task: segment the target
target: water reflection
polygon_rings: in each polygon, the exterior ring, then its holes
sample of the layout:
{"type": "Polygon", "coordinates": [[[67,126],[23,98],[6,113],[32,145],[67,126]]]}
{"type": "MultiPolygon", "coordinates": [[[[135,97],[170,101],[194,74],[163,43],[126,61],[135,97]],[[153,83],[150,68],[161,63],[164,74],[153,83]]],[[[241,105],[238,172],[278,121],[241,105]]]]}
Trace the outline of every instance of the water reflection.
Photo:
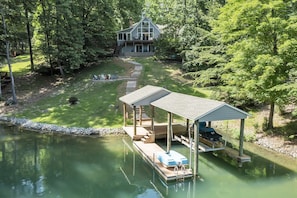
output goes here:
{"type": "MultiPolygon", "coordinates": [[[[168,183],[164,182],[153,169],[143,161],[140,155],[135,152],[129,138],[117,136],[103,138],[81,137],[66,136],[50,134],[40,134],[32,132],[20,132],[13,128],[5,128],[0,126],[0,197],[117,197],[139,197],[143,198],[160,197],[170,197],[174,198],[183,197],[226,197],[230,198],[237,197],[245,198],[250,197],[275,197],[286,196],[286,198],[296,197],[297,191],[297,180],[296,173],[274,162],[253,153],[248,153],[252,158],[252,162],[244,164],[242,168],[238,168],[236,163],[223,154],[201,154],[199,161],[199,168],[200,178],[196,180],[175,181],[168,183]],[[123,138],[128,142],[128,146],[123,143],[123,138]]],[[[186,156],[190,155],[188,149],[178,144],[173,144],[174,149],[186,156]]],[[[161,146],[167,143],[160,141],[161,146]]]]}

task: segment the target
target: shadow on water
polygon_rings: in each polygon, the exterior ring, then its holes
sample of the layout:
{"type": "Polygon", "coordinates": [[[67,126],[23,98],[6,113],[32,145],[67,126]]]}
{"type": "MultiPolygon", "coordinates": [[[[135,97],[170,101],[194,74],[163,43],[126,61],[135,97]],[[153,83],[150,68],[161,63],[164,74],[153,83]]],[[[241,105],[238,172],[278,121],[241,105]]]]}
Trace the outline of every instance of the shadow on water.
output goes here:
{"type": "Polygon", "coordinates": [[[105,197],[132,197],[140,192],[137,188],[126,183],[124,177],[119,172],[119,164],[122,158],[120,154],[122,149],[121,145],[114,144],[114,138],[103,138],[79,137],[51,134],[41,134],[34,132],[27,132],[29,131],[19,132],[15,127],[8,128],[0,126],[0,197],[98,197],[98,195],[105,197]],[[115,145],[110,150],[110,144],[115,145]]]}

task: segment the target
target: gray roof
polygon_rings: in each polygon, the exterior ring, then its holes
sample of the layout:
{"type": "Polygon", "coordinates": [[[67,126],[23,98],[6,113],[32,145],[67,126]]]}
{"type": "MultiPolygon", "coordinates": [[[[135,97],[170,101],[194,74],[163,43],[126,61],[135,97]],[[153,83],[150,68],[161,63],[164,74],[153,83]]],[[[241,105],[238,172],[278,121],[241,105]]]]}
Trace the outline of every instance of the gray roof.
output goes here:
{"type": "Polygon", "coordinates": [[[213,121],[222,120],[241,119],[245,119],[249,114],[243,111],[224,102],[202,98],[184,94],[173,92],[151,103],[151,105],[172,113],[194,121],[198,120],[201,121],[213,121]]]}
{"type": "Polygon", "coordinates": [[[249,114],[243,111],[224,102],[208,99],[198,97],[169,91],[161,87],[148,85],[124,96],[120,98],[121,101],[132,106],[147,105],[152,105],[156,107],[172,113],[183,117],[190,120],[209,121],[227,120],[238,119],[245,119],[249,114]]]}
{"type": "Polygon", "coordinates": [[[151,86],[153,85],[148,85],[146,86],[141,88],[137,90],[119,98],[121,101],[132,106],[149,105],[154,101],[161,98],[171,92],[161,87],[151,86]]]}

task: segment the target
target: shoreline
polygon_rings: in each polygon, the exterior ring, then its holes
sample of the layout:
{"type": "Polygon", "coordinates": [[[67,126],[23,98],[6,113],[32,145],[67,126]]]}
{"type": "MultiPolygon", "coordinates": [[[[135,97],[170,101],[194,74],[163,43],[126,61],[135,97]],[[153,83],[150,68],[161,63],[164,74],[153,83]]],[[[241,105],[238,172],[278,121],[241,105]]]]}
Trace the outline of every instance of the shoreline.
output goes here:
{"type": "Polygon", "coordinates": [[[35,131],[41,133],[53,133],[71,135],[78,135],[85,136],[96,135],[100,137],[108,135],[116,135],[125,134],[124,130],[121,128],[92,128],[72,127],[68,127],[51,124],[42,123],[34,122],[28,119],[15,118],[6,116],[0,116],[0,124],[4,124],[8,126],[15,126],[20,128],[18,129],[24,130],[35,131]]]}
{"type": "MultiPolygon", "coordinates": [[[[0,116],[0,123],[9,126],[13,126],[17,127],[22,130],[26,130],[33,131],[40,133],[52,133],[68,135],[87,136],[91,136],[95,135],[96,136],[101,137],[109,135],[123,135],[127,133],[121,128],[94,128],[72,127],[68,127],[51,124],[42,123],[34,122],[32,120],[20,118],[16,118],[7,116],[0,116]]],[[[266,150],[275,152],[291,158],[297,160],[297,144],[291,144],[283,140],[282,138],[278,137],[260,136],[262,137],[258,137],[256,141],[251,144],[254,144],[260,146],[266,150]]]]}

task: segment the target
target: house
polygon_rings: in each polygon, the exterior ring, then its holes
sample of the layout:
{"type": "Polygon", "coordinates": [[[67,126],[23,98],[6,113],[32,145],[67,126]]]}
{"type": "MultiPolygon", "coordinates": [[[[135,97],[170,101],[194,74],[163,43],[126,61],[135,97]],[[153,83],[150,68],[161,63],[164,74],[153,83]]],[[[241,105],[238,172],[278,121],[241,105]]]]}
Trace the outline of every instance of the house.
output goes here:
{"type": "Polygon", "coordinates": [[[160,35],[160,30],[157,25],[156,25],[148,18],[143,15],[141,20],[139,22],[132,25],[128,28],[121,30],[117,32],[117,48],[116,52],[118,55],[127,56],[150,56],[154,54],[155,48],[153,44],[154,40],[158,38],[160,35]]]}

